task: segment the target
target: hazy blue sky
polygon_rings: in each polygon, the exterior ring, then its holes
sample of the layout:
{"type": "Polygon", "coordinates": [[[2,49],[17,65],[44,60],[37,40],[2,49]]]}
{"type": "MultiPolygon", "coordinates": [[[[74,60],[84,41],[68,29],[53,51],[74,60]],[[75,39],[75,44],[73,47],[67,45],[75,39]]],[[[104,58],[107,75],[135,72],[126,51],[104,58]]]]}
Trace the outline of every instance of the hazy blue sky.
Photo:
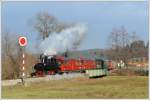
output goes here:
{"type": "Polygon", "coordinates": [[[2,4],[2,29],[6,29],[6,27],[9,31],[19,33],[17,34],[22,34],[28,37],[29,42],[29,46],[32,46],[32,43],[34,43],[36,37],[36,33],[28,22],[29,22],[29,19],[33,18],[37,13],[42,11],[46,11],[50,14],[55,16],[59,21],[64,22],[75,22],[84,23],[88,26],[88,31],[86,36],[82,44],[81,45],[80,49],[101,48],[106,48],[107,46],[107,42],[106,44],[108,34],[109,34],[114,27],[119,27],[123,25],[130,32],[136,31],[140,38],[146,42],[148,41],[148,2],[5,2],[3,3],[2,4]]]}

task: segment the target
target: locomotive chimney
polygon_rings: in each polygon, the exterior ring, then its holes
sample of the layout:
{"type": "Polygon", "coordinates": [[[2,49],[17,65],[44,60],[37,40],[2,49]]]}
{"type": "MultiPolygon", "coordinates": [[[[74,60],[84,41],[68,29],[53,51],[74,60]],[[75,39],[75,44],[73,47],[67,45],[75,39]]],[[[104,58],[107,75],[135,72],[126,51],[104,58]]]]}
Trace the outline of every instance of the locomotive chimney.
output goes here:
{"type": "Polygon", "coordinates": [[[68,48],[64,54],[64,57],[67,58],[68,58],[68,52],[69,54],[68,48]]]}

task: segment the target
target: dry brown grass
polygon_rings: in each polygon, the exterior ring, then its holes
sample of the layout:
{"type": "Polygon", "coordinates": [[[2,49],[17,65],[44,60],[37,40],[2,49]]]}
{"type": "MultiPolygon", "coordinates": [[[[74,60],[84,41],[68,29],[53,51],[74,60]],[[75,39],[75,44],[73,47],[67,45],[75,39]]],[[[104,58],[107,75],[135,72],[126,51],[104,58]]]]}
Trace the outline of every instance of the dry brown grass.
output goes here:
{"type": "Polygon", "coordinates": [[[29,85],[31,86],[25,87],[20,85],[11,87],[2,87],[2,98],[30,98],[34,99],[39,98],[87,98],[85,99],[92,98],[148,98],[148,77],[144,76],[109,76],[101,78],[97,79],[83,79],[79,78],[68,80],[55,80],[47,82],[43,82],[33,83],[29,85]]]}

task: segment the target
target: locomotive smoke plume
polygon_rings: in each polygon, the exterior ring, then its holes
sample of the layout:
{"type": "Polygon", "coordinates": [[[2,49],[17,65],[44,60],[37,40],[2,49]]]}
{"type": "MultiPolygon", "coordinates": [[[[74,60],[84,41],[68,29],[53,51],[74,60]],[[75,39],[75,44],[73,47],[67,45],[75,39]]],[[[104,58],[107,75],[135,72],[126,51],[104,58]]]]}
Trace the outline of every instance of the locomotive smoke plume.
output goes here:
{"type": "Polygon", "coordinates": [[[59,33],[53,33],[43,41],[42,42],[40,45],[40,46],[42,53],[46,54],[47,55],[54,55],[60,52],[65,52],[66,50],[70,50],[77,49],[84,37],[87,29],[85,25],[81,24],[77,24],[75,25],[63,30],[59,33]]]}

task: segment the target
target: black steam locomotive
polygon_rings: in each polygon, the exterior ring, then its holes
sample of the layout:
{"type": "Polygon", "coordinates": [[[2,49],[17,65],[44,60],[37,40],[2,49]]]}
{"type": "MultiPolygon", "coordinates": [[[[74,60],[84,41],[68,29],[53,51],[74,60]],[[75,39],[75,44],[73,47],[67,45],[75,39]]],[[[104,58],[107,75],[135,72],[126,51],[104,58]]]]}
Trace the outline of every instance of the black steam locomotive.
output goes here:
{"type": "Polygon", "coordinates": [[[56,56],[47,56],[42,54],[41,56],[40,54],[40,62],[36,64],[35,64],[33,68],[34,70],[31,74],[31,76],[40,76],[44,74],[49,74],[51,73],[47,73],[49,72],[54,72],[52,73],[51,74],[59,73],[60,73],[60,66],[59,68],[60,64],[58,63],[58,59],[57,61],[56,56]]]}

